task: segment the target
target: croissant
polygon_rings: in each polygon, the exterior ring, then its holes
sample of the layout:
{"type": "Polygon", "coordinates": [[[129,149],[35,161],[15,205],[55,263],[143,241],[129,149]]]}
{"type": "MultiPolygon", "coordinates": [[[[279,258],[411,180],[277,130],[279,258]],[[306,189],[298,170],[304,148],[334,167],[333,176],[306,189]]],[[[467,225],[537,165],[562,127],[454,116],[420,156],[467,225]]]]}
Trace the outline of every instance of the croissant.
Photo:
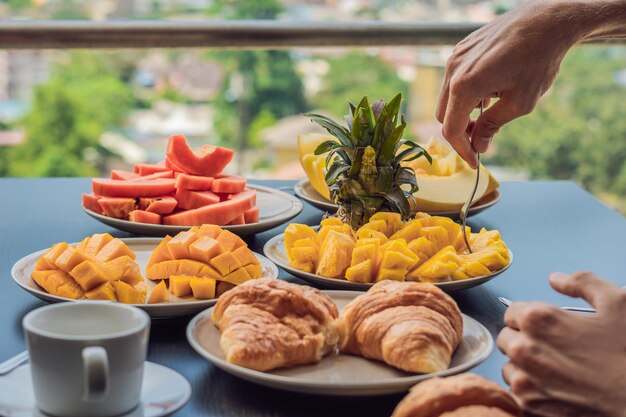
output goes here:
{"type": "Polygon", "coordinates": [[[433,378],[420,383],[413,387],[407,396],[398,404],[391,417],[511,417],[520,415],[520,410],[512,396],[498,385],[477,375],[468,373],[444,378],[433,378]]]}
{"type": "Polygon", "coordinates": [[[221,296],[215,306],[212,315],[212,320],[221,332],[220,345],[226,356],[227,361],[253,370],[266,371],[277,368],[317,362],[336,347],[340,337],[337,324],[338,311],[331,298],[314,288],[290,283],[275,279],[254,279],[246,282],[232,289],[221,296]]]}
{"type": "Polygon", "coordinates": [[[425,283],[409,282],[381,281],[373,286],[367,293],[356,298],[343,309],[339,319],[340,330],[343,336],[340,349],[344,352],[382,361],[390,365],[409,372],[422,373],[436,372],[448,368],[453,354],[462,339],[463,325],[461,314],[454,300],[434,285],[425,283]]]}

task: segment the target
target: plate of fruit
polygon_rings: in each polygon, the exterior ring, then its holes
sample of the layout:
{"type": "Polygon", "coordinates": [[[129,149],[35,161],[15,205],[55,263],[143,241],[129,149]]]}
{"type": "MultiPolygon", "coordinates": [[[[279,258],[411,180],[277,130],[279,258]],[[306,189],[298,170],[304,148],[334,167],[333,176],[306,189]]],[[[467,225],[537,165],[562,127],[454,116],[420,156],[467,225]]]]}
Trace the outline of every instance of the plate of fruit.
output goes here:
{"type": "Polygon", "coordinates": [[[506,270],[512,263],[512,255],[497,230],[482,230],[474,234],[467,228],[473,253],[468,251],[459,225],[449,218],[419,213],[411,221],[403,222],[399,214],[378,212],[369,221],[355,231],[351,226],[336,218],[328,218],[322,221],[320,227],[312,227],[301,224],[290,224],[284,233],[268,241],[264,247],[264,254],[272,261],[296,277],[329,289],[349,289],[365,291],[381,280],[430,282],[447,292],[463,290],[485,283],[506,270]]]}
{"type": "Polygon", "coordinates": [[[241,235],[255,234],[273,228],[290,220],[301,212],[303,205],[299,199],[287,193],[267,187],[247,183],[246,178],[234,175],[225,175],[223,171],[235,155],[233,151],[222,147],[205,145],[196,151],[189,147],[183,135],[172,135],[169,139],[165,161],[157,164],[136,164],[133,171],[112,170],[109,178],[92,178],[92,192],[82,194],[82,205],[85,212],[97,220],[112,227],[138,235],[153,236],[171,235],[204,224],[214,224],[241,235]]]}
{"type": "Polygon", "coordinates": [[[14,281],[21,287],[42,300],[53,302],[80,300],[105,300],[131,304],[144,310],[153,318],[168,318],[193,314],[213,305],[221,294],[248,280],[263,277],[278,278],[278,268],[264,256],[252,252],[241,238],[229,231],[214,225],[204,225],[181,232],[172,237],[158,238],[115,238],[108,233],[91,235],[79,243],[69,244],[61,241],[49,248],[29,254],[15,263],[11,271],[14,281]]]}

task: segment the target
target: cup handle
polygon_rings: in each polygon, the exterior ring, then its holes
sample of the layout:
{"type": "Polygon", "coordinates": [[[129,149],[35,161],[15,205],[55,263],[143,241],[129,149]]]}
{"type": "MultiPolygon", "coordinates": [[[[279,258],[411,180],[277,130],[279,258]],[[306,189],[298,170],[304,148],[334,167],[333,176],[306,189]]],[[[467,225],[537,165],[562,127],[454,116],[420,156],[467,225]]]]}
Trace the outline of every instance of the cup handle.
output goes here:
{"type": "Polygon", "coordinates": [[[82,350],[82,354],[84,370],[84,386],[83,401],[101,401],[107,393],[109,388],[109,372],[108,357],[105,349],[97,346],[95,347],[87,347],[82,350]]]}

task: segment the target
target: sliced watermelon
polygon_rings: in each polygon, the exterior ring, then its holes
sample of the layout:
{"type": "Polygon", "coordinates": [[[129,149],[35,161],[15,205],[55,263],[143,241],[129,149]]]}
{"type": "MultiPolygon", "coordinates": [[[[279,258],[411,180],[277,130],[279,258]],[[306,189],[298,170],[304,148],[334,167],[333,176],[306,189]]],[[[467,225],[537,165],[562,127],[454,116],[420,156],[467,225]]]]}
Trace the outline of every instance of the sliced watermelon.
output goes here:
{"type": "Polygon", "coordinates": [[[204,206],[219,203],[220,201],[219,196],[209,191],[193,191],[180,188],[176,191],[175,197],[178,202],[178,209],[195,209],[204,206]]]}
{"type": "Polygon", "coordinates": [[[246,179],[242,177],[238,176],[223,176],[218,178],[215,178],[211,186],[211,191],[218,193],[226,193],[230,194],[239,193],[245,190],[246,183],[246,179]]]}
{"type": "Polygon", "coordinates": [[[108,197],[104,197],[98,200],[98,201],[103,211],[106,216],[121,219],[128,220],[130,212],[136,209],[136,202],[134,198],[122,198],[108,197]]]}
{"type": "Polygon", "coordinates": [[[184,189],[198,191],[207,191],[211,190],[211,186],[213,182],[213,177],[198,176],[179,173],[176,177],[176,189],[184,189]]]}
{"type": "Polygon", "coordinates": [[[104,214],[102,208],[98,202],[102,197],[92,194],[82,193],[82,203],[83,207],[99,214],[104,214]]]}
{"type": "Polygon", "coordinates": [[[229,223],[231,225],[241,225],[246,223],[245,220],[243,212],[242,214],[238,216],[229,223]]]}
{"type": "Polygon", "coordinates": [[[136,164],[134,167],[134,172],[141,176],[143,176],[165,171],[172,170],[166,166],[165,163],[159,163],[157,164],[136,164]]]}
{"type": "Polygon", "coordinates": [[[160,179],[144,181],[126,181],[106,179],[94,178],[92,181],[92,191],[97,195],[111,197],[156,197],[175,193],[175,179],[160,179]]]}
{"type": "Polygon", "coordinates": [[[161,215],[151,212],[140,210],[134,210],[129,213],[129,220],[134,222],[154,224],[161,224],[161,215]]]}
{"type": "Polygon", "coordinates": [[[174,178],[174,172],[171,170],[167,170],[165,171],[157,172],[150,174],[142,176],[139,176],[135,178],[129,179],[129,181],[142,181],[158,179],[167,178],[174,178]]]}
{"type": "Polygon", "coordinates": [[[200,153],[194,152],[186,142],[186,138],[182,135],[173,135],[170,136],[166,153],[168,159],[172,164],[181,168],[184,172],[195,175],[215,177],[231,162],[235,151],[217,146],[203,146],[200,153]]]}
{"type": "Polygon", "coordinates": [[[177,205],[177,201],[174,197],[168,196],[161,196],[163,197],[145,198],[140,198],[138,208],[149,212],[156,213],[161,215],[170,214],[173,212],[177,205]]]}
{"type": "Polygon", "coordinates": [[[226,225],[245,212],[255,206],[256,202],[256,190],[247,190],[234,196],[230,199],[222,202],[202,207],[192,210],[188,210],[176,213],[163,217],[163,224],[171,225],[188,226],[207,224],[226,225]]]}
{"type": "Polygon", "coordinates": [[[122,170],[112,170],[111,172],[110,179],[121,180],[128,180],[141,177],[140,176],[140,175],[136,173],[122,170]]]}
{"type": "Polygon", "coordinates": [[[258,206],[254,206],[254,207],[248,210],[243,213],[245,222],[247,224],[251,223],[255,223],[259,221],[259,208],[258,206]]]}

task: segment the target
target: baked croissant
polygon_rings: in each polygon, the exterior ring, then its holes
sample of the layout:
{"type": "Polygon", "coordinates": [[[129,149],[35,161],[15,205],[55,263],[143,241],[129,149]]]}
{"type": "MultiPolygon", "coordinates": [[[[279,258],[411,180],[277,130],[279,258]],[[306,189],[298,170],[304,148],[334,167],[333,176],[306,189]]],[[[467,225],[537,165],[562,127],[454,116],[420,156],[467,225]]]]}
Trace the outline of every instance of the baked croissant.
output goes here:
{"type": "Polygon", "coordinates": [[[221,332],[220,346],[225,353],[227,361],[253,370],[266,371],[277,368],[317,362],[336,347],[339,341],[339,334],[337,324],[338,311],[331,298],[312,287],[298,285],[275,279],[254,279],[246,282],[232,289],[221,296],[214,308],[212,316],[213,322],[221,332]]]}
{"type": "Polygon", "coordinates": [[[454,300],[437,287],[431,284],[411,282],[381,281],[370,288],[368,292],[356,298],[343,309],[339,320],[343,340],[339,348],[344,352],[382,361],[390,365],[409,372],[422,373],[437,372],[448,368],[453,354],[462,339],[463,325],[461,314],[454,300]]]}
{"type": "Polygon", "coordinates": [[[398,404],[391,417],[511,417],[520,415],[520,410],[512,396],[498,385],[477,375],[468,373],[444,378],[433,378],[420,383],[413,387],[407,396],[398,404]]]}

